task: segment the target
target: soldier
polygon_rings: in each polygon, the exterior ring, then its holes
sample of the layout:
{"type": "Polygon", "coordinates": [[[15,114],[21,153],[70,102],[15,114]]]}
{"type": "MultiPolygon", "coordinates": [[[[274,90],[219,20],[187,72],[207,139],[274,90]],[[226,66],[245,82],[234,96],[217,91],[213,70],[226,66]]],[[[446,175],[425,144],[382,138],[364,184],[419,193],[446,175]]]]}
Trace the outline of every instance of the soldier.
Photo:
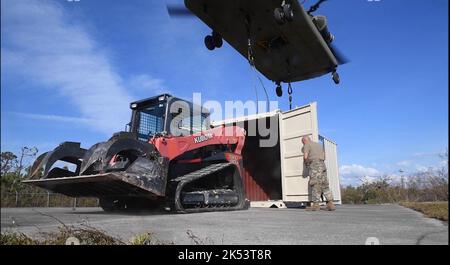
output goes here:
{"type": "Polygon", "coordinates": [[[325,154],[322,146],[318,143],[311,141],[309,137],[305,135],[302,139],[303,146],[302,151],[304,155],[304,165],[308,167],[310,178],[309,184],[311,188],[312,197],[312,201],[311,206],[306,208],[306,210],[313,211],[321,210],[319,204],[322,194],[325,198],[327,203],[327,210],[334,211],[335,207],[333,203],[333,198],[329,186],[327,175],[326,167],[324,162],[325,158],[325,154]]]}

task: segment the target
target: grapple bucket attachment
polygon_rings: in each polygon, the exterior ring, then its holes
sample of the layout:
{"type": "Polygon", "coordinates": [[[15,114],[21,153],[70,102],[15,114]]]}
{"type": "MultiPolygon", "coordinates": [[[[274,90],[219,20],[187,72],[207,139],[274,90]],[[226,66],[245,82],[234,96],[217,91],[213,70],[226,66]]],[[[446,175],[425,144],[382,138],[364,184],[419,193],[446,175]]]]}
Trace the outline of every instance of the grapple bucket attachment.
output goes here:
{"type": "Polygon", "coordinates": [[[134,135],[130,133],[121,133],[114,136],[106,142],[97,143],[88,150],[80,149],[78,152],[76,173],[71,174],[61,171],[65,169],[49,170],[48,166],[55,158],[73,163],[73,157],[62,159],[59,153],[71,152],[76,153],[71,149],[75,146],[64,143],[52,152],[41,155],[36,161],[30,179],[24,182],[73,197],[131,197],[135,196],[150,198],[164,196],[166,187],[168,161],[159,155],[153,145],[135,139],[134,135]],[[42,166],[44,167],[44,176],[40,179],[34,179],[39,171],[42,166]],[[65,144],[65,148],[61,147],[65,144]]]}
{"type": "Polygon", "coordinates": [[[81,162],[82,157],[86,154],[86,149],[80,148],[80,143],[74,142],[64,142],[57,147],[53,151],[44,153],[37,158],[32,167],[30,173],[30,179],[42,177],[42,179],[46,179],[58,177],[62,177],[78,175],[80,170],[81,162]],[[75,165],[76,169],[73,171],[71,171],[66,168],[62,168],[58,167],[57,162],[59,161],[67,162],[75,165]]]}

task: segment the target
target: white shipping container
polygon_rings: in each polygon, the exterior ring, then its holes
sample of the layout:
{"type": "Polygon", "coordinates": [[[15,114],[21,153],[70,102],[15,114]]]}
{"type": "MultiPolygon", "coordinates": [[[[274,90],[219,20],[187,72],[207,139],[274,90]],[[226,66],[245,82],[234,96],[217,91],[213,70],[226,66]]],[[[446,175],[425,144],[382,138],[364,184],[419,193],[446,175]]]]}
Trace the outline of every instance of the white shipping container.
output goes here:
{"type": "Polygon", "coordinates": [[[294,205],[303,204],[311,200],[311,194],[309,186],[309,175],[303,163],[302,144],[301,140],[302,136],[308,136],[315,142],[321,141],[324,145],[328,178],[335,203],[340,204],[341,200],[340,191],[340,184],[338,171],[337,152],[336,143],[319,135],[317,115],[317,104],[314,102],[307,105],[283,112],[279,110],[259,114],[212,122],[212,126],[227,125],[236,125],[247,129],[247,136],[243,152],[244,167],[247,173],[243,176],[245,189],[252,206],[281,207],[288,205],[294,205]],[[269,147],[262,147],[261,141],[266,141],[272,136],[276,136],[276,144],[269,147]],[[265,130],[257,130],[257,128],[268,128],[265,130]],[[268,136],[266,130],[271,131],[268,136]]]}
{"type": "Polygon", "coordinates": [[[327,170],[327,176],[329,181],[330,189],[332,193],[334,198],[333,198],[336,204],[341,204],[341,194],[339,174],[337,154],[337,144],[332,141],[320,135],[319,137],[324,146],[325,154],[326,157],[325,162],[327,170]]]}

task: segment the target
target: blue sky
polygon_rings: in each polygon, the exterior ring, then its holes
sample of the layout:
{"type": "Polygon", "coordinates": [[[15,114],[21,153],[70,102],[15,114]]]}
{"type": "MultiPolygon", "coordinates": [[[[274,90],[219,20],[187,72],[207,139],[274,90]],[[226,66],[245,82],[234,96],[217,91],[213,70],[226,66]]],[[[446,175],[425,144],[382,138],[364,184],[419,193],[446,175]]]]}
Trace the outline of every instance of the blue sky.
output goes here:
{"type": "MultiPolygon", "coordinates": [[[[203,37],[212,31],[198,19],[170,19],[166,11],[164,1],[140,0],[125,1],[113,0],[45,1],[1,0],[1,149],[17,152],[21,146],[37,146],[40,151],[46,151],[67,140],[81,142],[84,147],[107,139],[115,131],[121,130],[129,119],[128,103],[135,99],[144,98],[166,91],[189,99],[193,92],[202,92],[202,100],[255,100],[252,75],[247,62],[226,43],[222,48],[211,52],[203,46],[203,37]]],[[[352,62],[339,68],[342,84],[335,86],[328,75],[308,81],[293,84],[294,105],[303,105],[313,101],[318,101],[319,130],[322,134],[338,143],[340,172],[344,184],[357,184],[357,177],[363,175],[398,174],[399,169],[410,172],[441,165],[442,161],[437,154],[446,150],[448,142],[448,0],[383,0],[377,1],[355,0],[325,2],[316,13],[327,15],[330,29],[335,36],[335,43],[352,62]]],[[[271,100],[277,100],[272,83],[264,79],[271,100]]],[[[279,107],[284,110],[288,109],[287,96],[279,100],[279,107]]],[[[315,2],[307,0],[304,5],[308,7],[315,2]]]]}

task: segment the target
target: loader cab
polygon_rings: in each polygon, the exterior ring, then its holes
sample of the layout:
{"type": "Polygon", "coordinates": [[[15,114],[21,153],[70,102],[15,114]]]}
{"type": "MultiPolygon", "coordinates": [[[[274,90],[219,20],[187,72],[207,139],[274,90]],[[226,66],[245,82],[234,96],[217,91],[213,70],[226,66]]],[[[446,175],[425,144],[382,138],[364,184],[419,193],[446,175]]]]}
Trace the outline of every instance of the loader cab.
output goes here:
{"type": "Polygon", "coordinates": [[[210,125],[210,114],[208,110],[203,108],[188,101],[174,97],[168,94],[161,94],[161,95],[137,101],[130,104],[132,111],[132,115],[130,125],[130,131],[137,134],[138,140],[147,141],[156,134],[167,134],[175,136],[181,136],[190,135],[202,131],[208,130],[210,125]]]}

